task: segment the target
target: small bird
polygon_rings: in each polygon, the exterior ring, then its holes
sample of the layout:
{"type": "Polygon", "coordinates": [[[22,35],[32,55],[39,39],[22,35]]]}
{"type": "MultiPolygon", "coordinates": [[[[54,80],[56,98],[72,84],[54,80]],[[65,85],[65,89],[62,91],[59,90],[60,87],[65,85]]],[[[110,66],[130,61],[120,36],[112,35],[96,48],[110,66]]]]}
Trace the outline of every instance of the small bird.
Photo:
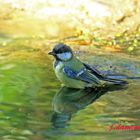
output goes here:
{"type": "Polygon", "coordinates": [[[127,82],[123,80],[115,79],[106,77],[106,76],[101,74],[98,70],[91,66],[80,61],[74,54],[71,48],[67,45],[62,43],[57,43],[59,44],[55,45],[52,51],[47,54],[52,55],[53,55],[55,59],[54,64],[54,70],[57,77],[61,82],[64,86],[71,88],[82,89],[90,87],[91,88],[99,87],[107,85],[116,85],[123,86],[127,84],[127,82]]]}

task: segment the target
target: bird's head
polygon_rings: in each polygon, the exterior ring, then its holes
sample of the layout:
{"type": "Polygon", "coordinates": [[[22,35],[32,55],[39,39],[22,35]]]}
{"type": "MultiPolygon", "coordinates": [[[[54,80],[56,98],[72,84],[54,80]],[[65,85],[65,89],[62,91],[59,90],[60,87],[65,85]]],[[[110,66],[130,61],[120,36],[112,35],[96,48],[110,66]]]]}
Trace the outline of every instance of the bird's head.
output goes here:
{"type": "Polygon", "coordinates": [[[73,56],[73,53],[71,48],[65,44],[61,43],[60,43],[56,45],[55,45],[52,51],[47,54],[52,55],[56,58],[56,59],[62,61],[66,61],[70,60],[73,56]]]}

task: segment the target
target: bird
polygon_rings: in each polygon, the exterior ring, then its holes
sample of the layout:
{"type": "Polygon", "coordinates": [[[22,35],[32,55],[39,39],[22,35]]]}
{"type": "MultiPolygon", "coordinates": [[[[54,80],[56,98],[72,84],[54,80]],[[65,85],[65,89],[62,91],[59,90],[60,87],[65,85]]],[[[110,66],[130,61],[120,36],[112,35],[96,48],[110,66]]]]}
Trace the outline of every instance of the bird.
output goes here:
{"type": "Polygon", "coordinates": [[[51,52],[47,53],[50,55],[52,55],[55,59],[53,64],[54,70],[56,76],[60,81],[63,85],[69,88],[79,89],[92,88],[108,86],[116,85],[123,86],[127,85],[128,83],[124,80],[109,78],[103,74],[95,68],[88,64],[84,63],[74,55],[73,51],[70,46],[67,45],[63,43],[59,43],[55,45],[51,52]]]}

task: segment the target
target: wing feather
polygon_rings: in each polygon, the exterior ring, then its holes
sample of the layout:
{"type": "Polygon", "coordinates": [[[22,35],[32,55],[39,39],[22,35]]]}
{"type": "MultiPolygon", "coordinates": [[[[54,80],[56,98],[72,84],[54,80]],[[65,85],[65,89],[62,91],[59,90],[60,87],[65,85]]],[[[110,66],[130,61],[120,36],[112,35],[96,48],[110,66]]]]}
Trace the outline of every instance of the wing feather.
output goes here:
{"type": "Polygon", "coordinates": [[[84,67],[84,69],[83,69],[78,72],[73,71],[73,70],[68,67],[64,67],[63,70],[64,74],[71,78],[78,80],[85,81],[83,82],[94,84],[92,83],[97,84],[101,83],[100,82],[99,79],[92,74],[84,67]]]}
{"type": "Polygon", "coordinates": [[[89,70],[91,70],[89,71],[101,80],[113,83],[114,84],[120,84],[118,85],[129,84],[127,82],[121,79],[110,78],[100,73],[102,72],[99,71],[95,68],[94,67],[84,63],[82,64],[89,70]]]}

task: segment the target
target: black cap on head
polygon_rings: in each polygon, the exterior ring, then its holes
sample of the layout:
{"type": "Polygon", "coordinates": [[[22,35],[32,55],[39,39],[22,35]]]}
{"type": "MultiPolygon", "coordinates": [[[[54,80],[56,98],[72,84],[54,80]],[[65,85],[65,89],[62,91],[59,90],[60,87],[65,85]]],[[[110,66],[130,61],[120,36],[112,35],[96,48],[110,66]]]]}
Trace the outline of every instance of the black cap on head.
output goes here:
{"type": "Polygon", "coordinates": [[[58,54],[66,52],[71,52],[72,54],[72,49],[68,46],[66,44],[60,43],[56,45],[55,44],[53,51],[55,54],[58,54]]]}

